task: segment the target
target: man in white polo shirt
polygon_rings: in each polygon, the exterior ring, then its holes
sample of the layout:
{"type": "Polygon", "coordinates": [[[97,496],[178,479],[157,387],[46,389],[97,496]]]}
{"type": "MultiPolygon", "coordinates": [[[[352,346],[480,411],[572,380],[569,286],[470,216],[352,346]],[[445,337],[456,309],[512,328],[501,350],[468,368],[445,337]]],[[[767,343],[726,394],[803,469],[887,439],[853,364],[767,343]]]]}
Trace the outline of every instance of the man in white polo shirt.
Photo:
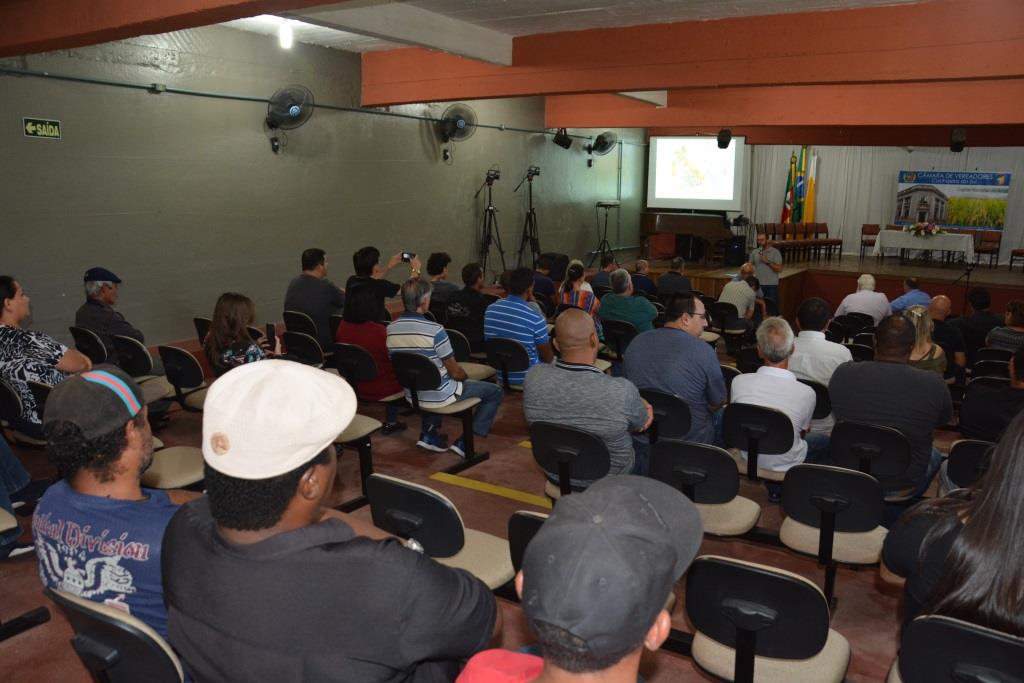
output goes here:
{"type": "MultiPolygon", "coordinates": [[[[823,298],[808,298],[801,304],[797,314],[799,333],[795,341],[795,350],[789,361],[789,370],[799,379],[809,380],[827,387],[836,368],[843,363],[852,361],[852,356],[848,348],[840,344],[828,341],[824,332],[831,317],[829,305],[823,298]]],[[[816,432],[830,432],[834,424],[834,420],[831,414],[826,417],[812,422],[811,431],[816,432]]]]}
{"type": "MultiPolygon", "coordinates": [[[[809,430],[816,402],[814,390],[798,381],[796,377],[788,368],[790,358],[794,350],[794,334],[788,323],[782,317],[768,317],[756,332],[758,354],[765,363],[756,373],[743,374],[733,379],[731,403],[746,403],[780,410],[790,418],[794,432],[794,445],[789,452],[774,455],[760,454],[757,465],[763,469],[781,472],[803,462],[818,462],[828,454],[828,435],[810,432],[805,442],[803,435],[809,430]]],[[[781,482],[766,481],[770,501],[777,502],[781,495],[781,482]]],[[[742,456],[746,459],[746,453],[741,451],[742,456]]]]}

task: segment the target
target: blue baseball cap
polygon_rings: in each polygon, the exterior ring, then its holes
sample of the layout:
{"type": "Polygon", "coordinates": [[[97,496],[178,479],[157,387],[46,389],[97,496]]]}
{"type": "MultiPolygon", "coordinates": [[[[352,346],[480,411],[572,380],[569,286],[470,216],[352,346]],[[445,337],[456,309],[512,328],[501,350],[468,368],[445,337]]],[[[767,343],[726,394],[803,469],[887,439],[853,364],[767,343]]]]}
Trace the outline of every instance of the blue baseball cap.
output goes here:
{"type": "Polygon", "coordinates": [[[109,270],[101,267],[93,267],[86,271],[83,280],[85,282],[105,282],[120,283],[123,281],[109,270]]]}

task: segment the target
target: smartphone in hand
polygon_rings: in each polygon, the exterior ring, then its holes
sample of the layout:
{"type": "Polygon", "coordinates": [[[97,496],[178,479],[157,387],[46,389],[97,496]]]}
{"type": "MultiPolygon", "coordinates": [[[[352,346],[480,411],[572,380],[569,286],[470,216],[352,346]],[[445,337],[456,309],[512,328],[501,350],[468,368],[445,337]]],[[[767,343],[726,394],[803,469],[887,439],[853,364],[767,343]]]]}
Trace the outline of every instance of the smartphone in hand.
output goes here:
{"type": "Polygon", "coordinates": [[[412,252],[401,252],[401,261],[408,263],[412,261],[412,259],[416,257],[416,254],[412,252]]]}

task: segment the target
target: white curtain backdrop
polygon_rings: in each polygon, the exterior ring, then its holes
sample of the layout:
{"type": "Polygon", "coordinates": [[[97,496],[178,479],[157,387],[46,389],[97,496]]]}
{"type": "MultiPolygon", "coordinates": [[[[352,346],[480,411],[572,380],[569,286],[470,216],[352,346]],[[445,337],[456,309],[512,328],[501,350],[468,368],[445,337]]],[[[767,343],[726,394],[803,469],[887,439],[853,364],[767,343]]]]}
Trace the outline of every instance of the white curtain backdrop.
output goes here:
{"type": "MultiPolygon", "coordinates": [[[[1006,263],[1011,249],[1024,246],[1024,147],[967,148],[961,153],[950,152],[948,148],[925,147],[814,146],[808,150],[818,156],[816,179],[816,221],[828,223],[831,236],[843,238],[843,253],[858,253],[861,226],[866,223],[888,224],[894,221],[898,171],[905,170],[1007,172],[1012,174],[1000,259],[1006,263]]],[[[791,156],[795,151],[799,157],[799,146],[777,145],[751,145],[749,184],[744,185],[746,214],[754,223],[779,222],[791,156]]]]}

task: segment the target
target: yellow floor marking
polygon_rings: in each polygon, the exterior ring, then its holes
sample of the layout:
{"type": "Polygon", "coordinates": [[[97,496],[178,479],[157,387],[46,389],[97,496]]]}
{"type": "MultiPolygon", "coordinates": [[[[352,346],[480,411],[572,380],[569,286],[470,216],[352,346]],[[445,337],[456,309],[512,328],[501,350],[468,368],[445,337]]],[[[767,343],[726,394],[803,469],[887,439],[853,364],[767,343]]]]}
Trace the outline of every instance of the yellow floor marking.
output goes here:
{"type": "Polygon", "coordinates": [[[551,502],[548,498],[497,485],[443,472],[435,472],[430,478],[434,480],[457,486],[498,496],[548,509],[553,507],[551,502]]]}
{"type": "Polygon", "coordinates": [[[517,445],[524,448],[532,449],[532,444],[530,440],[525,440],[523,441],[518,443],[517,445]]]}

